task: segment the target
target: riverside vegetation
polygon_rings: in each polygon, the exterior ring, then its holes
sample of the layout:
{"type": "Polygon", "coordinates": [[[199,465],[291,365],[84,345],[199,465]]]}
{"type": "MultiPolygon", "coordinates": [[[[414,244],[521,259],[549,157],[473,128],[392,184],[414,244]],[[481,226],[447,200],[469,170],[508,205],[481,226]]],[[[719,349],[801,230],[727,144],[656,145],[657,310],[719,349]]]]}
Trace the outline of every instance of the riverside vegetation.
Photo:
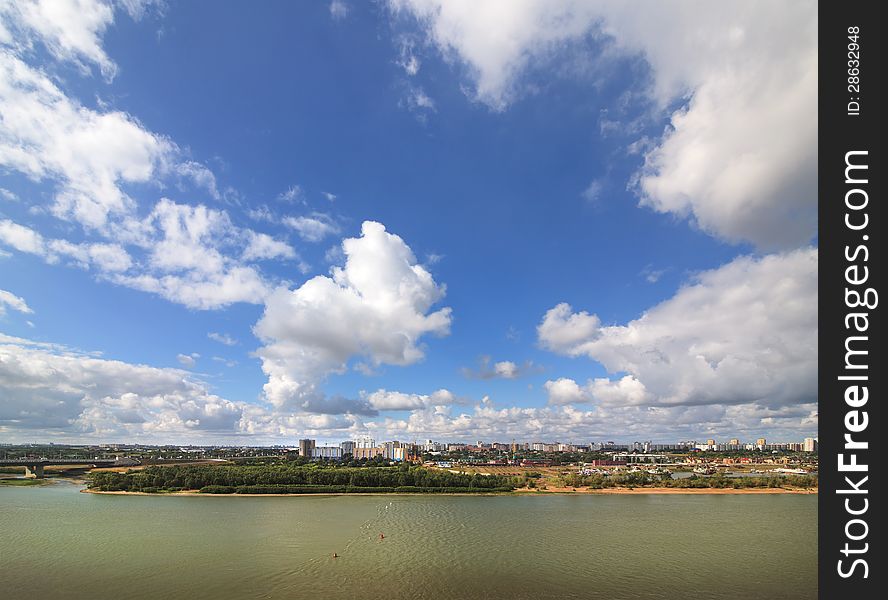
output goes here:
{"type": "Polygon", "coordinates": [[[155,493],[197,490],[201,493],[219,494],[385,493],[389,492],[406,493],[485,493],[511,491],[515,488],[514,478],[510,477],[460,474],[406,465],[391,467],[339,467],[331,466],[274,464],[270,465],[214,466],[156,466],[126,473],[106,472],[94,472],[91,477],[89,488],[99,491],[119,491],[155,493]]]}
{"type": "Polygon", "coordinates": [[[157,493],[196,491],[206,494],[313,494],[346,493],[494,493],[511,492],[518,488],[585,488],[591,490],[611,488],[691,488],[695,489],[792,488],[817,488],[817,477],[813,475],[766,476],[733,478],[722,475],[673,479],[670,473],[654,474],[641,472],[582,475],[575,473],[566,473],[550,478],[541,478],[539,473],[529,472],[519,476],[467,474],[403,464],[396,466],[340,466],[327,464],[202,465],[152,466],[123,473],[104,471],[93,472],[89,477],[89,488],[95,491],[157,493]]]}

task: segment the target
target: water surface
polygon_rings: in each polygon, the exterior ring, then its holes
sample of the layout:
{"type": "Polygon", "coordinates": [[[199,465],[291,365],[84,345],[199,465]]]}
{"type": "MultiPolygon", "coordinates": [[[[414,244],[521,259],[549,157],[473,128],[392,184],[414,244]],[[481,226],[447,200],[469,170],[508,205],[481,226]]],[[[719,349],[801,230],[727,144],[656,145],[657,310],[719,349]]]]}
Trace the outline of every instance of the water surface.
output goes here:
{"type": "Polygon", "coordinates": [[[537,599],[541,598],[636,599],[814,599],[817,591],[816,495],[590,495],[492,496],[188,497],[114,496],[77,493],[80,487],[65,481],[43,487],[0,488],[0,594],[5,600],[114,598],[129,599],[392,598],[537,599]]]}

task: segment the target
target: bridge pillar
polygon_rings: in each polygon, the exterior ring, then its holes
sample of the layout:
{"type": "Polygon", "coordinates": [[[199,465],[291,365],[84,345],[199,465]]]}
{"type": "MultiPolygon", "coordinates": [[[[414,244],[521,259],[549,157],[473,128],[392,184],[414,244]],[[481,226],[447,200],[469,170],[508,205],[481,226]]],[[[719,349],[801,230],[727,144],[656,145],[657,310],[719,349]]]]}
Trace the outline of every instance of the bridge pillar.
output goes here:
{"type": "Polygon", "coordinates": [[[28,478],[44,479],[44,465],[30,465],[25,467],[25,477],[28,478]]]}

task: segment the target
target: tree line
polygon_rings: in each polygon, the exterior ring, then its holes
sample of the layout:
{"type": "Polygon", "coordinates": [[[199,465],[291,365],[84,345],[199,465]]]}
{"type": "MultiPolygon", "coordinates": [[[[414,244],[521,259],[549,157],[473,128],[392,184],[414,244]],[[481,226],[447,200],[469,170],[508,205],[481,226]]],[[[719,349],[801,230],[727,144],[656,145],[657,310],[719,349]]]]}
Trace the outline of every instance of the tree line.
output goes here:
{"type": "Polygon", "coordinates": [[[593,489],[617,487],[646,487],[740,489],[745,488],[815,488],[819,485],[817,475],[781,475],[738,477],[727,477],[722,474],[711,476],[701,476],[693,475],[687,478],[673,479],[671,473],[653,474],[640,472],[618,473],[606,475],[595,473],[585,476],[575,473],[560,475],[556,482],[563,487],[587,487],[593,489]]]}
{"type": "Polygon", "coordinates": [[[268,487],[292,486],[309,489],[337,487],[350,489],[342,491],[358,491],[362,488],[373,488],[377,491],[389,491],[399,488],[418,488],[433,490],[480,490],[499,491],[515,489],[515,481],[512,477],[460,474],[405,465],[393,467],[326,467],[283,464],[267,465],[198,465],[152,466],[123,473],[98,471],[91,474],[89,488],[101,491],[130,491],[153,492],[211,489],[207,493],[219,493],[217,488],[225,488],[227,493],[300,493],[296,492],[259,492],[247,490],[268,487]]]}

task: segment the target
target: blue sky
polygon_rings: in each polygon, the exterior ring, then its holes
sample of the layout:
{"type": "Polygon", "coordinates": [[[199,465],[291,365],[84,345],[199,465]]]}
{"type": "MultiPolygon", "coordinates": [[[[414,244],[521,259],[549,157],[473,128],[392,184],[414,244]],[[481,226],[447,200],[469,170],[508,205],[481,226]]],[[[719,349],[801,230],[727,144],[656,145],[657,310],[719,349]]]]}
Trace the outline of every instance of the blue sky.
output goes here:
{"type": "Polygon", "coordinates": [[[288,443],[304,435],[335,441],[367,433],[381,439],[671,440],[720,437],[799,439],[816,433],[816,136],[816,3],[734,4],[719,13],[690,2],[670,2],[650,11],[600,2],[435,3],[431,1],[274,3],[122,2],[0,3],[0,108],[0,437],[9,440],[288,443]],[[772,59],[774,28],[784,36],[781,59],[772,59]]]}

